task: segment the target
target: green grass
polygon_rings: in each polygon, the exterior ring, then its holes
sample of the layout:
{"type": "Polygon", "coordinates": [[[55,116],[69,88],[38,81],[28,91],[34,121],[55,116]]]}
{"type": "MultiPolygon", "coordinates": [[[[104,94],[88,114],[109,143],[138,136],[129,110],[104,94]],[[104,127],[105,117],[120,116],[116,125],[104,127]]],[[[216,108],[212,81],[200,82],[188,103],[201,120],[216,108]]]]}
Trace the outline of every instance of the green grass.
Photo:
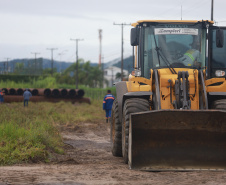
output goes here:
{"type": "Polygon", "coordinates": [[[61,102],[57,103],[35,103],[29,102],[29,107],[24,108],[22,103],[0,104],[0,108],[1,112],[0,117],[0,165],[6,165],[24,162],[34,162],[43,161],[47,162],[52,152],[62,154],[64,153],[62,139],[59,130],[60,126],[65,125],[75,125],[79,122],[90,122],[94,123],[104,119],[104,113],[102,110],[102,101],[93,101],[91,105],[85,103],[74,105],[70,103],[61,102]]]}
{"type": "Polygon", "coordinates": [[[23,82],[17,83],[13,81],[7,80],[3,81],[2,79],[0,82],[0,87],[3,88],[58,88],[58,86],[55,78],[53,77],[47,77],[45,78],[41,77],[37,80],[34,79],[29,82],[23,82]]]}

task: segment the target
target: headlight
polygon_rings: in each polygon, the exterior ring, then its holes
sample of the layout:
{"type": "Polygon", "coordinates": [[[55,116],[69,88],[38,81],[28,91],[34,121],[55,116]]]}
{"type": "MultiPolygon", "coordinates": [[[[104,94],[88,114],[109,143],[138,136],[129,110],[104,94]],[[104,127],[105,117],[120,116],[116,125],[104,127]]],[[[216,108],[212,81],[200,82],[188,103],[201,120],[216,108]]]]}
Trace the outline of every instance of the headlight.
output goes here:
{"type": "Polygon", "coordinates": [[[220,70],[216,70],[215,73],[216,77],[221,77],[225,76],[225,71],[220,70]]]}

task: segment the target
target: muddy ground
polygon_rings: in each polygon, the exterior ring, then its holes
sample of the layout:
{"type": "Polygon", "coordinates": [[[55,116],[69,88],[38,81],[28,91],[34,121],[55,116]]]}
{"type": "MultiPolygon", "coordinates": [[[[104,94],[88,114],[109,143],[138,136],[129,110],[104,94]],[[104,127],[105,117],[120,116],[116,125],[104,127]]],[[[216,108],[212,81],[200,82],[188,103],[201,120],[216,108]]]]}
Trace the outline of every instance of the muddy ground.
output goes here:
{"type": "Polygon", "coordinates": [[[121,158],[113,157],[110,150],[110,140],[109,138],[110,128],[109,124],[103,123],[82,123],[76,127],[70,126],[64,127],[62,130],[62,134],[65,142],[66,154],[65,156],[58,155],[54,157],[54,161],[49,164],[24,164],[12,166],[0,167],[0,185],[13,184],[59,184],[92,185],[111,184],[109,185],[118,184],[131,184],[135,185],[150,184],[160,185],[166,184],[195,185],[199,184],[214,185],[226,184],[226,172],[212,172],[208,171],[188,172],[146,172],[130,170],[127,165],[126,166],[121,158]]]}

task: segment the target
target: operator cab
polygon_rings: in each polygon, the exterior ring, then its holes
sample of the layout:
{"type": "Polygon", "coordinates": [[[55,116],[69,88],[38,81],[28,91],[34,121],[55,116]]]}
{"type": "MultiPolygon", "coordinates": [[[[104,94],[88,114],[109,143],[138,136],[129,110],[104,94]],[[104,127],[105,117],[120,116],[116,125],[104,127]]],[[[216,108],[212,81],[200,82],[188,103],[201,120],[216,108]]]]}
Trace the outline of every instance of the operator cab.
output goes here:
{"type": "Polygon", "coordinates": [[[138,67],[141,71],[141,76],[148,78],[150,77],[150,69],[173,68],[189,68],[200,69],[205,68],[206,64],[206,45],[207,25],[209,25],[209,21],[137,21],[139,22],[133,25],[137,26],[131,30],[131,46],[140,46],[137,47],[139,55],[138,56],[138,67]]]}

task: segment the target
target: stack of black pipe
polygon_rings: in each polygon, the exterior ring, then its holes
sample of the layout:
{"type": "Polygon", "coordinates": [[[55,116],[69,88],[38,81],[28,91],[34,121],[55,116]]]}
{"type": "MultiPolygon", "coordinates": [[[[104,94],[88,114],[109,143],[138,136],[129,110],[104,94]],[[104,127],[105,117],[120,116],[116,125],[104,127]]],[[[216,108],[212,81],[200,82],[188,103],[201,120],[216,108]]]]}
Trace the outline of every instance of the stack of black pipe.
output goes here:
{"type": "MultiPolygon", "coordinates": [[[[46,88],[44,89],[28,88],[28,91],[30,91],[33,97],[34,96],[42,96],[56,98],[81,98],[83,97],[85,93],[83,89],[54,89],[46,88]]],[[[21,88],[2,88],[2,89],[6,96],[7,95],[23,95],[25,89],[21,88]]]]}

